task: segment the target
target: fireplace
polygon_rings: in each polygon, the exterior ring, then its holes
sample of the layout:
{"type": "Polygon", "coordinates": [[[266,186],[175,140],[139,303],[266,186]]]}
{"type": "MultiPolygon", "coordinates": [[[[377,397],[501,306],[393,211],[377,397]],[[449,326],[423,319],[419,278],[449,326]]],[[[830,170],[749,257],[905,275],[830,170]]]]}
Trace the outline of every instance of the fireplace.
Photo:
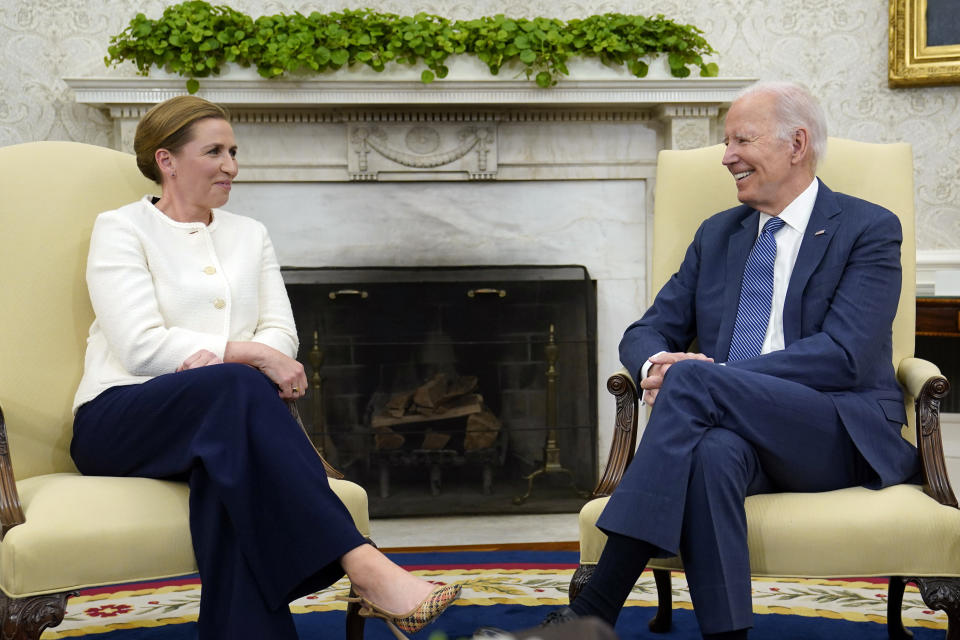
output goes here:
{"type": "MultiPolygon", "coordinates": [[[[579,474],[595,473],[610,444],[615,415],[604,386],[608,375],[619,367],[617,345],[621,333],[648,306],[647,260],[656,158],[659,149],[700,147],[718,141],[719,122],[725,107],[750,78],[635,78],[597,63],[571,64],[571,76],[549,90],[539,89],[521,77],[457,74],[425,86],[412,76],[342,72],[310,80],[272,81],[232,73],[204,80],[199,95],[229,107],[241,152],[241,168],[228,209],[260,219],[268,227],[281,264],[321,272],[360,270],[370,275],[380,268],[455,271],[466,264],[489,269],[518,264],[541,269],[566,264],[584,265],[595,294],[595,356],[587,358],[590,410],[596,415],[594,443],[581,457],[593,457],[592,465],[573,470],[578,488],[590,488],[579,474]]],[[[130,152],[135,124],[151,104],[184,92],[182,78],[157,76],[66,79],[78,102],[103,107],[115,122],[113,146],[130,152]]],[[[341,415],[334,374],[343,349],[323,327],[330,344],[322,345],[332,421],[341,415]]],[[[544,457],[539,440],[504,453],[503,466],[488,469],[492,494],[502,485],[510,452],[522,453],[524,462],[510,462],[524,471],[544,457]]],[[[566,319],[554,321],[559,386],[568,383],[575,370],[564,352],[572,335],[566,319]]],[[[437,469],[440,495],[461,475],[482,488],[484,470],[464,463],[459,467],[437,469]]],[[[539,322],[528,334],[532,359],[549,345],[549,323],[539,322]]],[[[317,321],[297,317],[303,332],[301,357],[308,365],[317,321]]],[[[371,496],[381,495],[377,464],[362,457],[343,461],[374,476],[371,496]]],[[[457,375],[477,377],[484,403],[512,406],[485,388],[488,383],[478,372],[456,371],[457,375]]],[[[562,484],[562,472],[536,476],[533,495],[562,484]]],[[[437,354],[450,351],[452,338],[441,333],[420,350],[437,354]]],[[[400,501],[401,473],[389,472],[387,500],[400,501]]],[[[558,432],[562,466],[568,464],[567,432],[562,424],[558,432]]],[[[359,278],[352,282],[312,282],[319,285],[388,286],[359,278]]],[[[429,477],[420,488],[428,501],[433,499],[429,477]]],[[[429,374],[396,386],[425,385],[429,374]]],[[[537,378],[529,376],[530,385],[546,385],[546,372],[537,378]]],[[[539,401],[528,408],[543,425],[539,401]]],[[[475,306],[500,304],[483,296],[475,306]]],[[[420,436],[411,435],[403,441],[423,444],[420,436]]],[[[349,424],[364,425],[362,414],[349,424]]],[[[501,304],[517,299],[508,292],[501,304]]],[[[347,300],[361,309],[364,300],[347,300]]],[[[377,303],[369,290],[366,303],[377,303]]],[[[570,415],[561,406],[558,417],[570,415]]]]}
{"type": "Polygon", "coordinates": [[[596,287],[584,266],[518,266],[429,268],[285,269],[284,273],[312,385],[302,411],[309,434],[327,458],[351,479],[368,488],[372,516],[571,511],[579,507],[596,478],[596,287]]]}

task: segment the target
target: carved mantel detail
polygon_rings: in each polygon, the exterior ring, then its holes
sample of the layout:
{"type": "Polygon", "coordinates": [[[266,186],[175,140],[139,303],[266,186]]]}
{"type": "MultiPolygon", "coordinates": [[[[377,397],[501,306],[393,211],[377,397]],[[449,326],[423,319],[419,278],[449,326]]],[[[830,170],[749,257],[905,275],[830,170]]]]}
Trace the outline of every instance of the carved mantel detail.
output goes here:
{"type": "Polygon", "coordinates": [[[490,122],[485,126],[480,126],[444,123],[352,126],[348,138],[348,169],[351,180],[388,180],[399,175],[404,179],[445,180],[455,179],[486,180],[497,178],[496,122],[490,122]]]}
{"type": "Polygon", "coordinates": [[[713,105],[685,105],[668,104],[658,106],[654,111],[655,117],[665,124],[665,139],[670,141],[669,149],[692,149],[706,146],[717,141],[714,126],[718,121],[720,113],[720,107],[713,105]]]}

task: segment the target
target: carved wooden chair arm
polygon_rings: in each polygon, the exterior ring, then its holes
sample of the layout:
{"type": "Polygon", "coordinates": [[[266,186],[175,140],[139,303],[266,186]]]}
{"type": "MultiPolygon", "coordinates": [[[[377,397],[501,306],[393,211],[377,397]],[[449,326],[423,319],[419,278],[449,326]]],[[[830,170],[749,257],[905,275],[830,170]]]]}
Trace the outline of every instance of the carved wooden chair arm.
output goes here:
{"type": "Polygon", "coordinates": [[[623,368],[608,379],[607,390],[615,396],[616,408],[615,428],[607,463],[602,476],[592,494],[593,498],[610,495],[619,483],[628,465],[633,457],[637,439],[638,417],[638,396],[635,384],[627,370],[623,368]]]}
{"type": "Polygon", "coordinates": [[[26,521],[20,502],[12,467],[6,428],[2,408],[0,408],[0,540],[11,528],[26,521]]]}
{"type": "Polygon", "coordinates": [[[917,446],[920,455],[922,476],[924,491],[940,503],[957,509],[958,503],[948,478],[943,450],[940,426],[940,402],[949,391],[949,383],[934,364],[920,358],[905,358],[899,365],[897,373],[900,382],[915,401],[917,436],[917,446]]]}
{"type": "MultiPolygon", "coordinates": [[[[303,423],[295,400],[291,399],[287,399],[286,402],[291,414],[309,439],[309,435],[306,430],[303,423]]],[[[342,479],[346,476],[331,465],[322,457],[318,451],[317,453],[321,460],[328,477],[331,477],[337,479],[342,479]]]]}

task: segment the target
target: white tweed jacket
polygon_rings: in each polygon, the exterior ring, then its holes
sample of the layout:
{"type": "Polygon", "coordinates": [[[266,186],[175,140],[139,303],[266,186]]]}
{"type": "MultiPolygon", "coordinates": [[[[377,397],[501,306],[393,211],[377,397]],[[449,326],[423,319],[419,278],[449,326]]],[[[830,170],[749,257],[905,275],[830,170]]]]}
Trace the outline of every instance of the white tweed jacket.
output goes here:
{"type": "Polygon", "coordinates": [[[223,357],[227,341],[257,341],[295,358],[299,342],[289,301],[272,244],[263,223],[215,208],[211,224],[175,222],[154,206],[149,195],[141,200],[98,216],[92,232],[86,272],[87,284],[95,316],[89,332],[83,374],[73,405],[74,410],[112,386],[141,383],[159,375],[174,372],[187,357],[203,348],[223,357]]]}

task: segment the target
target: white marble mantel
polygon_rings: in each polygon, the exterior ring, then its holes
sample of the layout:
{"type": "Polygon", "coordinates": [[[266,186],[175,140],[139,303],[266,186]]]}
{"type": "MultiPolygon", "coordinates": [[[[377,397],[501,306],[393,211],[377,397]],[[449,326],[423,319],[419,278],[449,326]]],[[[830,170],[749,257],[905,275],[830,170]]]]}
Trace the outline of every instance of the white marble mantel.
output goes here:
{"type": "MultiPolygon", "coordinates": [[[[720,118],[737,92],[753,80],[652,77],[642,80],[596,65],[546,90],[503,71],[498,77],[452,69],[450,77],[425,86],[414,68],[384,75],[365,70],[307,80],[266,81],[241,72],[201,81],[200,95],[229,108],[240,149],[240,172],[228,208],[260,219],[268,226],[282,264],[289,266],[409,266],[582,264],[597,283],[599,459],[606,460],[615,412],[605,388],[606,377],[619,366],[616,346],[625,327],[639,316],[648,303],[646,273],[656,156],[660,149],[698,147],[720,141],[720,118]]],[[[186,91],[182,77],[66,78],[78,102],[101,107],[115,120],[115,147],[131,152],[135,124],[151,105],[186,91]]]]}
{"type": "MultiPolygon", "coordinates": [[[[305,123],[334,125],[350,122],[430,121],[511,123],[520,120],[600,122],[613,120],[650,123],[660,136],[656,148],[693,148],[717,141],[717,125],[722,112],[739,90],[754,81],[747,78],[673,78],[654,63],[649,78],[637,79],[622,69],[609,68],[595,61],[570,62],[571,76],[550,89],[541,89],[517,71],[504,69],[494,77],[474,59],[456,59],[447,78],[427,85],[419,81],[419,68],[397,68],[382,74],[363,67],[299,80],[259,78],[253,69],[229,68],[222,76],[202,79],[199,95],[231,109],[238,123],[254,123],[295,147],[304,140],[296,125],[305,123]]],[[[65,78],[79,103],[105,108],[115,123],[115,147],[130,151],[137,121],[151,105],[185,92],[185,79],[175,75],[155,71],[151,77],[113,77],[65,78]]],[[[346,174],[328,171],[288,172],[282,179],[297,181],[368,179],[345,167],[346,174]]],[[[247,165],[244,180],[273,180],[277,176],[265,166],[247,165]]],[[[466,179],[486,179],[490,176],[466,176],[466,179]]],[[[498,178],[522,179],[526,177],[505,175],[498,178]]]]}

